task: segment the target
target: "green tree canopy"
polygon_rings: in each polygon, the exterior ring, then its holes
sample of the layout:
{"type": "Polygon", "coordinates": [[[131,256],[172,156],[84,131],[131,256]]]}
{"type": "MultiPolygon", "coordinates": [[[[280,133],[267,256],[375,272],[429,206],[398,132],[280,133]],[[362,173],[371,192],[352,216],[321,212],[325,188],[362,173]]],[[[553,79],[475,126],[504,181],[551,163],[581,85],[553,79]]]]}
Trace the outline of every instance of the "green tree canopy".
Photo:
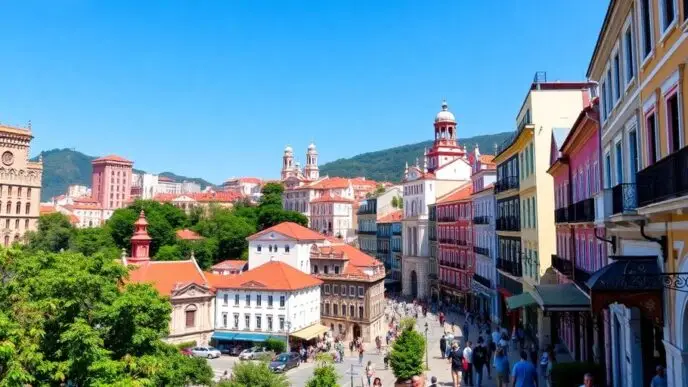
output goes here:
{"type": "Polygon", "coordinates": [[[201,235],[207,238],[214,238],[217,242],[217,253],[215,256],[214,263],[227,259],[236,259],[242,256],[243,251],[247,249],[248,245],[246,238],[256,232],[255,227],[243,217],[236,216],[232,210],[221,208],[212,208],[207,217],[205,217],[196,225],[195,230],[201,235]]]}
{"type": "Polygon", "coordinates": [[[270,371],[266,362],[238,362],[233,366],[232,375],[229,381],[223,381],[218,384],[218,387],[288,387],[290,384],[284,374],[277,374],[270,371]]]}
{"type": "Polygon", "coordinates": [[[0,291],[0,386],[35,385],[55,385],[70,382],[76,385],[165,386],[180,386],[210,383],[213,373],[207,365],[181,355],[177,349],[159,340],[168,334],[171,305],[149,285],[134,284],[122,286],[128,269],[100,252],[88,257],[73,252],[53,253],[0,249],[0,277],[4,281],[0,291]]]}
{"type": "Polygon", "coordinates": [[[92,255],[98,252],[102,252],[115,259],[120,254],[112,237],[107,229],[100,227],[91,228],[76,229],[74,234],[70,242],[70,250],[81,253],[86,256],[92,255]]]}
{"type": "Polygon", "coordinates": [[[70,218],[60,213],[56,212],[51,214],[41,215],[38,221],[38,226],[36,231],[27,233],[26,237],[28,241],[28,248],[36,251],[40,250],[48,252],[57,252],[63,249],[65,250],[69,248],[70,241],[75,233],[75,229],[70,222],[70,218]]]}
{"type": "Polygon", "coordinates": [[[414,329],[415,321],[412,319],[403,319],[400,324],[402,331],[398,339],[394,342],[390,356],[390,365],[395,376],[401,380],[406,380],[410,379],[414,376],[423,374],[424,369],[425,339],[421,334],[414,329]]]}
{"type": "Polygon", "coordinates": [[[318,364],[314,371],[313,376],[306,382],[306,387],[339,387],[339,384],[337,383],[338,375],[333,365],[333,357],[329,354],[321,354],[316,357],[318,364]]]}

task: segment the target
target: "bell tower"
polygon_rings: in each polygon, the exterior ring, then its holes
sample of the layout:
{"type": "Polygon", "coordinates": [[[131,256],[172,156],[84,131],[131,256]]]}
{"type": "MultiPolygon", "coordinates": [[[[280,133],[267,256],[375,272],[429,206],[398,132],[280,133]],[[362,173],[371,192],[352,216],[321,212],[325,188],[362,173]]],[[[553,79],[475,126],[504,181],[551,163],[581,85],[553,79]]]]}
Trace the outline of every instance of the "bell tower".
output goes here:
{"type": "Polygon", "coordinates": [[[436,114],[434,125],[434,140],[433,145],[425,155],[427,162],[427,168],[430,173],[453,161],[460,157],[465,157],[465,151],[458,145],[457,126],[455,116],[449,111],[447,102],[444,99],[441,105],[441,111],[436,114]]]}
{"type": "Polygon", "coordinates": [[[291,176],[296,175],[294,162],[293,151],[291,147],[287,146],[284,151],[283,158],[283,163],[281,173],[281,180],[284,180],[291,176]]]}
{"type": "Polygon", "coordinates": [[[319,177],[318,161],[317,163],[318,153],[315,144],[311,143],[308,147],[306,155],[306,164],[304,168],[304,174],[307,179],[312,180],[317,180],[319,177]]]}
{"type": "Polygon", "coordinates": [[[150,246],[152,238],[149,235],[147,231],[148,223],[145,217],[144,211],[142,210],[137,221],[134,224],[134,233],[131,239],[131,256],[128,260],[129,262],[136,263],[145,262],[150,260],[149,253],[150,255],[150,246]]]}

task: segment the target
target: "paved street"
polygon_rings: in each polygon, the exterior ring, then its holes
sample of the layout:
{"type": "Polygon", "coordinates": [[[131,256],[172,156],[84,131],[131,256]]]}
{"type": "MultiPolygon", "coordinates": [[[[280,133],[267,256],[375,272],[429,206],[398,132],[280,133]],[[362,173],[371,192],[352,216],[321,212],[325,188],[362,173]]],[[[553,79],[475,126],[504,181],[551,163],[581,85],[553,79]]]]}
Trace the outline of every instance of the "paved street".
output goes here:
{"type": "MultiPolygon", "coordinates": [[[[373,344],[368,344],[364,355],[363,366],[359,365],[357,353],[351,354],[347,348],[344,362],[335,365],[340,377],[340,385],[345,386],[366,386],[365,377],[363,370],[369,360],[373,361],[376,371],[374,375],[381,378],[384,386],[392,386],[395,380],[391,369],[384,370],[383,356],[377,354],[373,344]]],[[[451,386],[451,376],[448,362],[440,357],[439,341],[445,329],[449,331],[450,327],[446,322],[444,329],[440,326],[436,316],[429,313],[427,319],[419,317],[417,321],[417,331],[424,333],[424,326],[427,320],[429,328],[428,335],[429,346],[428,350],[429,370],[425,373],[428,379],[432,376],[436,376],[440,385],[451,386]]],[[[313,373],[314,363],[302,364],[298,369],[288,371],[287,375],[293,386],[303,386],[313,373]]],[[[210,361],[217,377],[221,376],[224,370],[230,370],[233,363],[238,360],[234,358],[224,356],[210,361]]],[[[449,315],[446,319],[450,322],[455,322],[455,335],[460,338],[463,344],[463,333],[461,327],[463,323],[463,319],[454,315],[449,315]]],[[[486,370],[483,382],[483,387],[492,387],[496,385],[494,379],[488,379],[486,370]]],[[[470,330],[470,340],[475,343],[478,337],[477,330],[474,326],[470,330]]],[[[510,361],[512,365],[518,360],[518,351],[510,351],[510,361]]]]}

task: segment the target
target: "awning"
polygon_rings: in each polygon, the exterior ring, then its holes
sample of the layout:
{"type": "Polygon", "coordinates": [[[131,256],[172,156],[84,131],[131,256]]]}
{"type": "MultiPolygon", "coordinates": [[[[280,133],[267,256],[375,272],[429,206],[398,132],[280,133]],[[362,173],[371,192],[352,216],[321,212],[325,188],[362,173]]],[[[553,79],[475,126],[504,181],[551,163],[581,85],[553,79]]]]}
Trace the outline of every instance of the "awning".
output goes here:
{"type": "Polygon", "coordinates": [[[241,341],[262,342],[269,338],[273,338],[286,341],[286,336],[277,336],[269,334],[258,333],[242,332],[227,332],[217,331],[213,333],[211,338],[216,340],[241,341]]]}
{"type": "Polygon", "coordinates": [[[586,284],[590,290],[590,295],[593,313],[598,313],[612,303],[618,302],[628,307],[636,307],[641,310],[641,314],[653,320],[658,324],[663,324],[663,302],[662,298],[663,290],[662,273],[656,256],[610,256],[609,258],[612,262],[591,275],[586,284]]]}
{"type": "Polygon", "coordinates": [[[589,311],[591,306],[589,297],[573,283],[565,284],[554,284],[536,285],[533,295],[535,299],[543,311],[589,311]]]}
{"type": "Polygon", "coordinates": [[[289,335],[295,337],[305,340],[310,340],[324,333],[329,330],[329,328],[320,324],[314,324],[310,326],[294,332],[289,335]]]}
{"type": "Polygon", "coordinates": [[[537,303],[536,302],[532,295],[528,292],[526,292],[521,294],[510,297],[506,299],[507,308],[510,310],[518,309],[524,307],[532,305],[537,303]]]}

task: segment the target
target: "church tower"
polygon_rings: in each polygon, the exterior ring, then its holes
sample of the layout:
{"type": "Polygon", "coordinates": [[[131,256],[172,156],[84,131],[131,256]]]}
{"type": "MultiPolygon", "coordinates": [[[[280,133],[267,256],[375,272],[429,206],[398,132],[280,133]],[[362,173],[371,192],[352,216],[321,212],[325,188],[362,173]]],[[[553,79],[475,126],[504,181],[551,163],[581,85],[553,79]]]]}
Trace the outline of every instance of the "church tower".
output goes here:
{"type": "Polygon", "coordinates": [[[132,263],[138,263],[148,261],[150,260],[149,253],[150,255],[150,246],[152,238],[149,235],[147,231],[148,224],[143,209],[140,213],[139,218],[134,224],[134,233],[131,239],[131,257],[127,260],[132,263]]]}
{"type": "Polygon", "coordinates": [[[428,172],[432,172],[457,159],[466,156],[464,149],[459,146],[457,139],[457,124],[454,116],[448,109],[447,101],[443,101],[441,107],[441,111],[436,115],[434,125],[434,141],[433,145],[425,155],[427,162],[427,168],[428,172]]]}
{"type": "Polygon", "coordinates": [[[306,164],[304,168],[304,177],[310,180],[315,180],[319,179],[319,172],[317,159],[318,155],[315,145],[312,142],[308,147],[306,158],[306,164]]]}
{"type": "Polygon", "coordinates": [[[283,158],[283,163],[281,173],[281,180],[285,180],[289,177],[297,174],[295,170],[293,151],[291,147],[287,146],[284,151],[283,158]]]}

